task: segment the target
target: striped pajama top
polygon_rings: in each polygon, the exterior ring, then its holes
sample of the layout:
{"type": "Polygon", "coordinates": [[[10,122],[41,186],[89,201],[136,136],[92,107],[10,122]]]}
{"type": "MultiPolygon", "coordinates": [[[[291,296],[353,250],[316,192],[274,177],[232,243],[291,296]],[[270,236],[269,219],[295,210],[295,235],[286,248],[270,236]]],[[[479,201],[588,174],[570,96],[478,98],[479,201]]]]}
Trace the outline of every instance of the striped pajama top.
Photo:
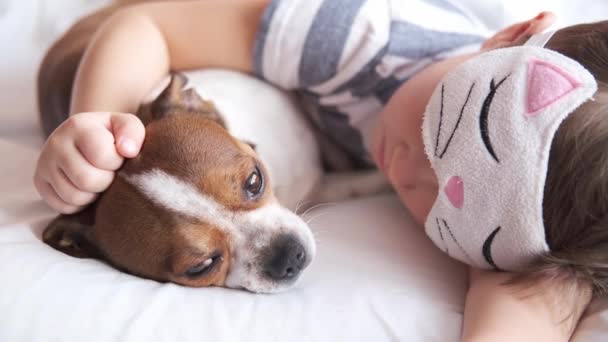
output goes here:
{"type": "Polygon", "coordinates": [[[478,50],[487,32],[471,14],[450,0],[272,0],[263,14],[254,45],[254,73],[259,77],[283,89],[296,91],[315,123],[362,168],[372,166],[370,154],[372,129],[380,111],[400,85],[429,64],[457,55],[478,50]]]}

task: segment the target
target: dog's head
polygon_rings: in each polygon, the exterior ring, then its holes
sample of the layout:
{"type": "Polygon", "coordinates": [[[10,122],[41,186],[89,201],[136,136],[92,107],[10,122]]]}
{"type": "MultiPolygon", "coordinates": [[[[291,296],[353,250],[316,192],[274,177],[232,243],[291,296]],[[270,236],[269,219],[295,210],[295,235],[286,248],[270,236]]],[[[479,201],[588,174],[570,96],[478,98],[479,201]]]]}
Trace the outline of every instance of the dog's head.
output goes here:
{"type": "Polygon", "coordinates": [[[87,210],[76,217],[61,216],[51,223],[44,235],[44,240],[55,248],[75,256],[99,257],[120,269],[139,276],[191,286],[222,286],[247,289],[256,292],[276,292],[291,286],[315,255],[315,245],[311,232],[303,220],[279,204],[273,194],[271,181],[261,160],[251,146],[236,139],[229,134],[213,105],[201,99],[194,90],[184,90],[185,78],[175,74],[168,86],[154,102],[142,108],[140,114],[146,126],[146,138],[139,156],[125,162],[111,186],[88,212],[92,217],[86,223],[87,210]]]}

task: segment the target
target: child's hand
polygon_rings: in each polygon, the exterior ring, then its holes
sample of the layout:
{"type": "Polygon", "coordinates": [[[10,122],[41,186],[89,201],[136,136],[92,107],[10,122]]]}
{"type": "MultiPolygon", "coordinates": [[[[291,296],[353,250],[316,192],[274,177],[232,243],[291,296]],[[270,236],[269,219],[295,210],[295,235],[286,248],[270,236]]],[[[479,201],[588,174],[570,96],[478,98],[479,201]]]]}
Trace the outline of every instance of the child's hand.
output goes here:
{"type": "Polygon", "coordinates": [[[34,183],[42,198],[53,208],[65,214],[75,213],[94,201],[100,192],[104,191],[111,183],[114,177],[114,172],[122,165],[124,158],[132,158],[138,154],[145,136],[145,129],[142,123],[135,115],[120,113],[96,112],[75,114],[69,118],[53,132],[44,145],[38,161],[34,179],[34,183]]]}

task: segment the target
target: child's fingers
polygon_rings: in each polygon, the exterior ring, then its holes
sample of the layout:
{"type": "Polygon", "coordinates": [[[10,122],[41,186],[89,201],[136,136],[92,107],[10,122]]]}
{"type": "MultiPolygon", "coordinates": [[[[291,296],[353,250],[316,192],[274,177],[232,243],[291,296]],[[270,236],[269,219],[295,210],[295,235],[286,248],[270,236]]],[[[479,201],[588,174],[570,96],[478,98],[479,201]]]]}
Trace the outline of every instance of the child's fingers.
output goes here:
{"type": "Polygon", "coordinates": [[[99,126],[100,129],[92,129],[80,131],[74,140],[74,144],[82,156],[93,166],[100,169],[111,171],[118,169],[123,164],[124,158],[118,154],[114,145],[114,138],[113,133],[99,126]]]}
{"type": "Polygon", "coordinates": [[[138,154],[145,137],[145,127],[139,118],[132,114],[118,113],[112,113],[110,118],[111,122],[111,127],[116,143],[116,149],[119,154],[127,158],[135,157],[138,154]]]}
{"type": "Polygon", "coordinates": [[[97,168],[90,164],[88,161],[78,150],[75,145],[69,145],[59,161],[59,167],[75,187],[84,192],[98,193],[106,190],[111,183],[114,177],[114,172],[97,168]]]}
{"type": "Polygon", "coordinates": [[[39,178],[35,178],[34,183],[37,190],[46,203],[51,207],[56,210],[64,214],[72,214],[77,212],[83,208],[72,205],[65,202],[60,198],[52,187],[49,183],[39,178]]]}
{"type": "Polygon", "coordinates": [[[551,12],[545,11],[538,14],[531,22],[531,26],[528,30],[532,32],[542,32],[549,28],[550,26],[554,24],[557,18],[555,14],[551,12]]]}
{"type": "Polygon", "coordinates": [[[50,178],[51,185],[58,196],[63,202],[76,207],[82,207],[92,202],[96,198],[96,194],[82,191],[75,187],[65,173],[61,169],[57,168],[51,172],[50,178]]]}

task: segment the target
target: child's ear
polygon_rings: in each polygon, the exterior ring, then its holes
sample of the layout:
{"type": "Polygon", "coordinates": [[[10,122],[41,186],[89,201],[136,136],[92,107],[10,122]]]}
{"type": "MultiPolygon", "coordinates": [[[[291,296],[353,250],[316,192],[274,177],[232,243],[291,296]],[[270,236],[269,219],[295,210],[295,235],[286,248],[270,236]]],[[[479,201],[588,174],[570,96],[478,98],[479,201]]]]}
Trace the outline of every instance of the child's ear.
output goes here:
{"type": "Polygon", "coordinates": [[[482,46],[483,49],[488,50],[509,46],[520,42],[524,39],[532,35],[543,32],[553,24],[556,18],[554,14],[550,12],[542,12],[532,19],[514,24],[498,32],[493,36],[485,41],[482,46]]]}
{"type": "Polygon", "coordinates": [[[92,206],[79,213],[71,215],[60,215],[50,222],[43,234],[43,241],[55,249],[74,257],[83,258],[101,258],[101,254],[91,237],[94,220],[94,206],[92,206]]]}

